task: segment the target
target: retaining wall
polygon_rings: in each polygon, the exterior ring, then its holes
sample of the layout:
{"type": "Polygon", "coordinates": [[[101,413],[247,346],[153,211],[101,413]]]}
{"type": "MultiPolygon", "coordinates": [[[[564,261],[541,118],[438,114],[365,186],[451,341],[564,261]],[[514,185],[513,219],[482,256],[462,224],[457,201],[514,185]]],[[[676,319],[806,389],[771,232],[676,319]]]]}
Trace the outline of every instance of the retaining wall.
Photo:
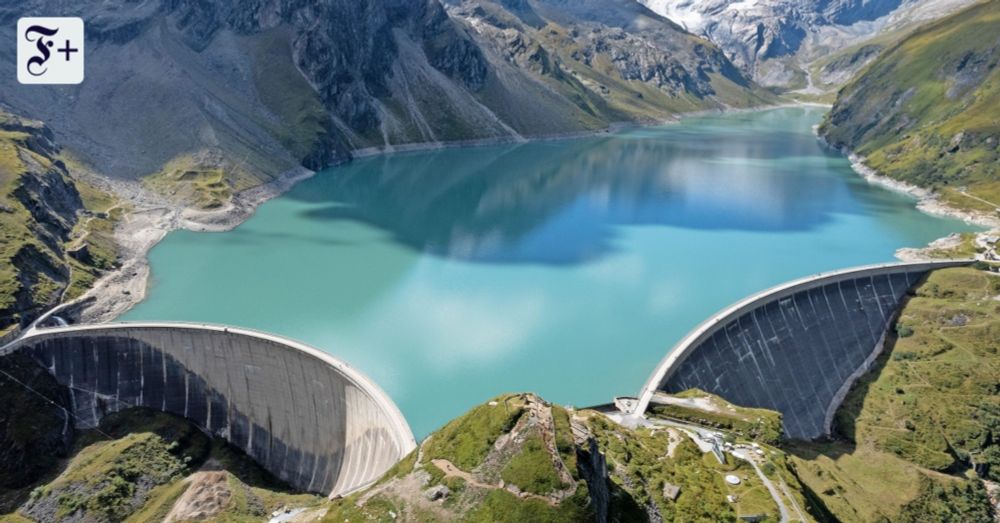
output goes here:
{"type": "Polygon", "coordinates": [[[867,370],[880,352],[886,333],[908,290],[930,270],[965,264],[969,262],[946,261],[923,263],[897,263],[863,267],[821,274],[784,284],[742,300],[717,314],[690,333],[668,353],[641,390],[635,413],[644,413],[656,391],[671,393],[696,387],[740,405],[772,409],[782,413],[786,435],[793,438],[810,439],[829,434],[833,416],[853,382],[867,370]]]}
{"type": "Polygon", "coordinates": [[[105,413],[139,405],[183,416],[208,432],[222,437],[255,459],[264,468],[297,488],[333,496],[346,494],[372,483],[416,446],[412,432],[394,404],[375,384],[346,364],[321,351],[287,339],[254,331],[219,326],[161,323],[130,324],[126,323],[55,328],[33,331],[3,350],[28,352],[70,390],[76,424],[81,427],[95,427],[105,413]]]}

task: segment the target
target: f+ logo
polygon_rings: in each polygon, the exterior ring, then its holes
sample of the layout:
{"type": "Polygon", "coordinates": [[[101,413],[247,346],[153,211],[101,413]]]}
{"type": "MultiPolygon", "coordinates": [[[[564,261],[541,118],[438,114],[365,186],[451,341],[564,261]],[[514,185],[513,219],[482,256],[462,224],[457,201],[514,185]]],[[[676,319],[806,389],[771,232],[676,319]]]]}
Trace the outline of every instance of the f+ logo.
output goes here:
{"type": "Polygon", "coordinates": [[[84,77],[84,30],[82,18],[21,18],[18,23],[18,81],[23,84],[80,84],[84,77]]]}

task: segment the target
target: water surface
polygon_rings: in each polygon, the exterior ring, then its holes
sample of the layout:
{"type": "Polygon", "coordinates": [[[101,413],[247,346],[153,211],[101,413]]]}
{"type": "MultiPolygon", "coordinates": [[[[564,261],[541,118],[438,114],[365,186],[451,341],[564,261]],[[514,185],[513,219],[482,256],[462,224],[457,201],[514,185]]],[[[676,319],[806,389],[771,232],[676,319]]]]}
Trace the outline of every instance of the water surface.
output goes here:
{"type": "Polygon", "coordinates": [[[470,407],[504,391],[536,391],[553,402],[583,405],[607,402],[615,395],[635,394],[663,355],[682,335],[712,313],[743,296],[790,279],[837,268],[892,260],[896,248],[919,245],[968,227],[958,221],[938,219],[915,211],[914,200],[870,185],[853,173],[847,160],[820,147],[810,129],[823,117],[819,109],[795,108],[689,119],[680,124],[583,139],[390,155],[364,159],[329,169],[260,207],[256,215],[231,233],[173,232],[150,252],[154,280],[148,297],[123,319],[216,322],[267,330],[302,340],[345,360],[377,381],[396,401],[419,438],[470,407]]]}

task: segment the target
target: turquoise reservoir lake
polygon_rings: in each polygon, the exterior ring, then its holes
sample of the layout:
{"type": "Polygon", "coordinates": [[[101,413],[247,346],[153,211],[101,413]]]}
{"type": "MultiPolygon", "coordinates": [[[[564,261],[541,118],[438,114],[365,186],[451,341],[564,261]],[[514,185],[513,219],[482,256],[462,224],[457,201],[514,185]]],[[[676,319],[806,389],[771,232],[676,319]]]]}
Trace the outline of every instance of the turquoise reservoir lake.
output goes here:
{"type": "Polygon", "coordinates": [[[921,245],[952,232],[972,230],[962,223],[918,213],[912,199],[866,184],[840,155],[823,149],[810,129],[823,118],[821,108],[790,108],[689,119],[677,124],[580,139],[387,155],[362,159],[321,172],[284,195],[261,206],[255,216],[230,233],[173,232],[150,252],[153,276],[149,296],[122,319],[214,322],[263,329],[301,340],[341,358],[373,378],[397,402],[419,439],[471,406],[503,391],[536,391],[552,402],[585,406],[636,393],[665,353],[690,329],[716,311],[739,298],[790,279],[832,269],[893,260],[896,248],[921,245]]]}

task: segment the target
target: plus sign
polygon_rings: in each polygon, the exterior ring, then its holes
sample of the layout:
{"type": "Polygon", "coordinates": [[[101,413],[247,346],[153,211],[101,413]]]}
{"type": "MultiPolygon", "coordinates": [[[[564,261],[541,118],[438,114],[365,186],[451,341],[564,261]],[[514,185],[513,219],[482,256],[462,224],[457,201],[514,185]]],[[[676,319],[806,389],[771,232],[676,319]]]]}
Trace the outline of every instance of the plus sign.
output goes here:
{"type": "Polygon", "coordinates": [[[71,54],[72,53],[80,51],[76,48],[71,48],[69,40],[65,40],[65,45],[62,49],[57,49],[57,52],[65,53],[65,60],[69,62],[71,54]]]}

